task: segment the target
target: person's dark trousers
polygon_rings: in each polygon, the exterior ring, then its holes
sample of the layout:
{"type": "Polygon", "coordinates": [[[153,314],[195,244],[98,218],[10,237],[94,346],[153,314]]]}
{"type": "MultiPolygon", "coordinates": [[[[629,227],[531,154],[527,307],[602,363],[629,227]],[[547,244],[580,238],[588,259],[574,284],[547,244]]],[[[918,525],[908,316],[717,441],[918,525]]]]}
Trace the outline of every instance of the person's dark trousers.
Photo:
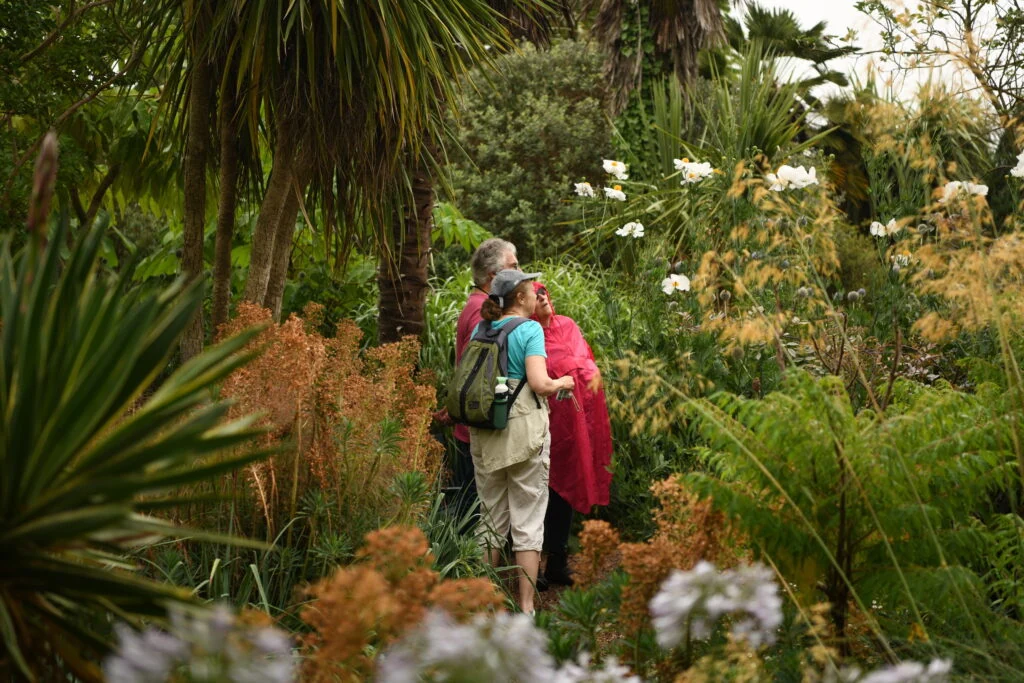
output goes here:
{"type": "Polygon", "coordinates": [[[452,479],[452,485],[454,489],[454,505],[453,509],[458,519],[465,520],[462,530],[465,533],[472,531],[475,524],[476,515],[471,513],[478,508],[478,499],[473,462],[470,452],[470,444],[454,438],[455,447],[451,457],[452,479]]]}
{"type": "Polygon", "coordinates": [[[570,504],[552,489],[549,488],[549,496],[545,519],[543,550],[547,553],[548,557],[544,575],[548,583],[564,585],[572,585],[573,581],[569,574],[568,561],[568,546],[574,512],[570,504]]]}

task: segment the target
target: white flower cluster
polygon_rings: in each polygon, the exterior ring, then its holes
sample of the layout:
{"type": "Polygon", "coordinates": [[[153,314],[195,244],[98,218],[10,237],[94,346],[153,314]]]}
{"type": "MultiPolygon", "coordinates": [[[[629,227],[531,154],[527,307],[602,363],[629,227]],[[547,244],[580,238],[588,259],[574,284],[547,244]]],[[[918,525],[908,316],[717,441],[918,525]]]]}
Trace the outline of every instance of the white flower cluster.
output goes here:
{"type": "Polygon", "coordinates": [[[1020,178],[1024,177],[1024,152],[1023,152],[1017,156],[1017,163],[1015,167],[1010,171],[1010,175],[1015,177],[1020,178]]]}
{"type": "Polygon", "coordinates": [[[619,664],[615,657],[608,657],[603,668],[599,669],[591,668],[589,653],[583,652],[577,662],[567,662],[555,673],[554,677],[550,679],[551,683],[642,683],[642,679],[632,674],[628,667],[619,664]]]}
{"type": "Polygon", "coordinates": [[[936,659],[926,665],[919,662],[904,662],[865,673],[856,668],[845,669],[839,672],[838,677],[834,676],[827,680],[839,683],[943,683],[949,679],[949,675],[952,668],[952,660],[936,659]]]}
{"type": "Polygon", "coordinates": [[[228,607],[218,606],[209,613],[191,616],[181,612],[171,612],[171,633],[151,627],[140,633],[123,624],[117,624],[118,648],[102,664],[107,683],[163,683],[168,680],[178,680],[178,673],[187,672],[187,679],[193,681],[245,681],[255,683],[289,683],[294,680],[296,659],[292,652],[290,638],[282,631],[272,627],[253,629],[238,626],[228,607]]]}
{"type": "Polygon", "coordinates": [[[814,184],[819,184],[816,175],[816,169],[812,166],[809,171],[804,166],[794,167],[787,165],[782,165],[776,173],[770,173],[765,176],[770,185],[769,189],[776,192],[793,189],[802,189],[814,184]]]}
{"type": "Polygon", "coordinates": [[[578,662],[570,662],[559,669],[546,649],[547,635],[535,626],[530,616],[502,613],[477,616],[467,624],[459,624],[443,611],[431,610],[420,625],[382,655],[378,663],[377,680],[383,683],[413,683],[423,680],[468,681],[553,681],[559,683],[640,683],[640,679],[633,676],[613,659],[609,660],[604,669],[590,669],[589,655],[583,654],[578,662]]]}
{"type": "Polygon", "coordinates": [[[947,183],[942,190],[942,195],[939,200],[942,203],[947,203],[961,195],[972,196],[987,196],[989,188],[985,185],[972,183],[970,182],[952,181],[947,183]]]}
{"type": "Polygon", "coordinates": [[[704,639],[709,638],[717,621],[728,613],[734,616],[731,631],[734,637],[745,640],[754,648],[775,642],[777,628],[782,624],[782,602],[773,572],[762,565],[751,565],[732,570],[718,571],[713,564],[701,560],[694,569],[687,572],[674,571],[663,583],[659,591],[649,604],[652,620],[659,644],[668,650],[683,641],[689,629],[691,638],[704,639]]]}
{"type": "Polygon", "coordinates": [[[887,224],[883,224],[877,221],[872,222],[869,229],[872,236],[881,237],[885,237],[894,235],[898,233],[902,230],[902,226],[898,225],[895,218],[892,218],[887,224]]]}
{"type": "Polygon", "coordinates": [[[603,167],[604,171],[618,180],[622,180],[623,181],[628,179],[628,165],[620,161],[605,159],[603,162],[603,167]]]}
{"type": "Polygon", "coordinates": [[[681,184],[690,184],[699,182],[714,173],[714,170],[709,162],[691,162],[688,158],[682,159],[673,159],[676,170],[682,172],[682,177],[681,184]]]}
{"type": "Polygon", "coordinates": [[[638,222],[628,222],[616,231],[617,236],[639,238],[644,236],[645,229],[642,223],[638,222]]]}

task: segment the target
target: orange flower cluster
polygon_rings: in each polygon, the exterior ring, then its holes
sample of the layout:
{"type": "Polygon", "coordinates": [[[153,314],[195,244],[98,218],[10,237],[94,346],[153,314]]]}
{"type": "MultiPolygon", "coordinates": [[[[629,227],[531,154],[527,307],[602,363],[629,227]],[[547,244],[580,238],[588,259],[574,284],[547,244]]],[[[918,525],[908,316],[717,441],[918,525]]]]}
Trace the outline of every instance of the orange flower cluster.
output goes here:
{"type": "MultiPolygon", "coordinates": [[[[274,538],[296,515],[298,503],[309,490],[322,490],[333,503],[330,523],[350,519],[393,519],[399,503],[387,490],[397,473],[419,471],[428,481],[435,477],[442,463],[443,447],[430,435],[429,426],[435,399],[433,386],[415,373],[419,344],[413,337],[361,353],[362,332],[351,320],[339,323],[335,338],[325,338],[316,331],[323,312],[315,303],[304,311],[305,320],[294,315],[280,325],[270,324],[252,345],[263,353],[224,382],[222,395],[235,401],[234,415],[261,413],[268,430],[267,445],[279,448],[279,455],[247,468],[265,524],[265,537],[274,538]]],[[[251,304],[242,304],[235,319],[221,329],[221,336],[231,335],[252,325],[270,323],[270,311],[251,304]]]]}
{"type": "Polygon", "coordinates": [[[443,609],[460,621],[480,612],[502,610],[503,599],[489,580],[477,578],[442,581],[440,575],[431,568],[433,560],[426,538],[418,528],[391,527],[367,534],[365,546],[358,552],[359,563],[339,570],[332,576],[317,583],[308,591],[314,601],[303,610],[301,618],[313,630],[304,640],[309,653],[303,680],[320,681],[358,681],[372,678],[375,654],[419,623],[430,606],[443,609]]]}
{"type": "Polygon", "coordinates": [[[609,568],[618,564],[620,559],[617,552],[621,542],[620,534],[607,522],[602,520],[585,520],[579,537],[582,550],[573,559],[574,582],[583,589],[595,584],[609,573],[609,568]]]}

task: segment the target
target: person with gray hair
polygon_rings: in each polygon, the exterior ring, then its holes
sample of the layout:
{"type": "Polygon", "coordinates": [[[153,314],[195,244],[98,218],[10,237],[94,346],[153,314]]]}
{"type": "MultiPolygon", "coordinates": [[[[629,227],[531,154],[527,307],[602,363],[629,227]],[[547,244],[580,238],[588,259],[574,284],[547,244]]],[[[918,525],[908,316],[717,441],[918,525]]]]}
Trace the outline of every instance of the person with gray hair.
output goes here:
{"type": "Polygon", "coordinates": [[[471,267],[473,280],[476,286],[485,292],[489,291],[490,284],[497,272],[504,269],[518,269],[515,244],[499,238],[490,238],[481,243],[471,257],[471,267]]]}
{"type": "MultiPolygon", "coordinates": [[[[470,340],[474,331],[482,320],[481,309],[488,296],[494,276],[501,270],[519,270],[515,244],[499,238],[490,238],[481,243],[471,257],[471,267],[474,287],[458,319],[456,342],[456,365],[461,358],[464,349],[470,340]]],[[[456,451],[452,460],[453,486],[458,488],[456,507],[460,519],[478,503],[473,463],[470,452],[470,434],[467,426],[456,424],[454,430],[456,451]]]]}

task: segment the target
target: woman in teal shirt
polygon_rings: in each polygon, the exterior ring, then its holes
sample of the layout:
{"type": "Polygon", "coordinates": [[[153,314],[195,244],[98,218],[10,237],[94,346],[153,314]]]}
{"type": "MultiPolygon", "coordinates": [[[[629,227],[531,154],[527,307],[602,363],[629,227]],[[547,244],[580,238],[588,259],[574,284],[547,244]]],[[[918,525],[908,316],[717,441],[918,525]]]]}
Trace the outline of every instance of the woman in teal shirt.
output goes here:
{"type": "MultiPolygon", "coordinates": [[[[502,430],[470,429],[470,440],[481,510],[480,536],[490,563],[498,566],[506,537],[511,534],[517,564],[520,568],[519,585],[520,608],[527,613],[534,612],[534,594],[544,533],[544,520],[548,499],[548,484],[550,441],[547,401],[540,400],[563,389],[573,390],[573,377],[548,378],[543,330],[537,321],[527,320],[516,327],[507,337],[509,387],[512,391],[521,381],[527,383],[510,409],[507,427],[502,430]]],[[[532,283],[540,274],[503,269],[493,279],[488,299],[482,306],[483,325],[500,326],[515,318],[528,318],[533,314],[537,299],[532,283]]]]}

